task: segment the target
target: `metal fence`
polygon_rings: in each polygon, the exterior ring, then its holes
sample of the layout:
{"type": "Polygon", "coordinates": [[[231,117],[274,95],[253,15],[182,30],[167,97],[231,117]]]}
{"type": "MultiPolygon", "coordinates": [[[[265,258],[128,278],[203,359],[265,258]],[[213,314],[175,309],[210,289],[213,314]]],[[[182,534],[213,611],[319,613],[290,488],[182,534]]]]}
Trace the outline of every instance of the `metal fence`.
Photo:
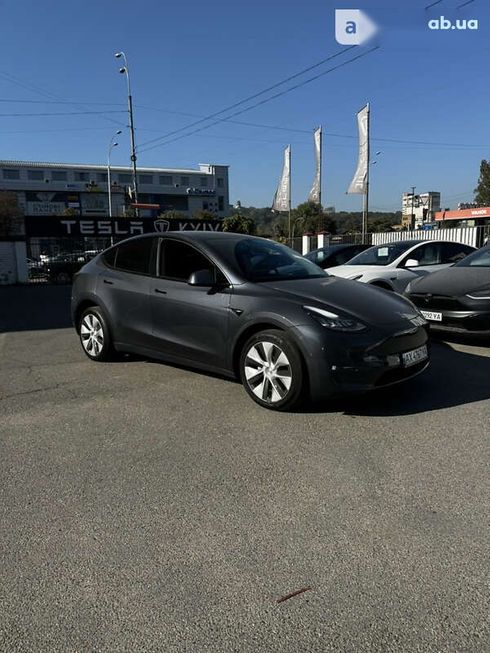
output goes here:
{"type": "MultiPolygon", "coordinates": [[[[477,227],[460,227],[441,229],[385,232],[366,234],[364,242],[368,245],[378,245],[407,240],[442,240],[466,244],[477,248],[488,244],[490,233],[490,226],[479,226],[477,227]]],[[[294,238],[291,246],[296,251],[303,254],[322,246],[341,244],[362,244],[362,234],[345,234],[332,236],[324,235],[311,235],[294,238]]]]}
{"type": "Polygon", "coordinates": [[[488,236],[488,227],[482,226],[477,227],[459,227],[442,229],[424,230],[417,230],[394,232],[373,233],[371,241],[373,245],[378,245],[402,240],[443,240],[460,243],[476,247],[480,247],[485,244],[485,240],[488,236]]]}
{"type": "Polygon", "coordinates": [[[29,283],[70,283],[75,273],[89,260],[98,253],[111,245],[111,238],[96,238],[92,237],[78,238],[54,238],[50,237],[28,238],[26,242],[27,256],[28,278],[29,283]]]}

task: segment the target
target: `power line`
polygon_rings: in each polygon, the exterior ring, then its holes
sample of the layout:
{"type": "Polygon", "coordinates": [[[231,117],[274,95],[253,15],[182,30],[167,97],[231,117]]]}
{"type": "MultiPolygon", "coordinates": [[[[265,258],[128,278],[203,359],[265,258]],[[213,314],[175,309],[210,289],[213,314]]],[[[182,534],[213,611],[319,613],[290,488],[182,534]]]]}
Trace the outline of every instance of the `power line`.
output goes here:
{"type": "MultiPolygon", "coordinates": [[[[43,100],[21,99],[10,99],[0,98],[0,103],[16,103],[39,104],[58,104],[77,105],[82,104],[78,101],[58,100],[43,100]]],[[[103,102],[98,101],[96,102],[83,102],[87,106],[97,105],[106,106],[125,106],[125,103],[103,102]]]]}
{"type": "MultiPolygon", "coordinates": [[[[380,47],[376,46],[369,50],[335,66],[304,81],[261,101],[254,104],[219,120],[193,131],[170,140],[163,143],[157,143],[148,148],[145,148],[139,152],[148,151],[162,145],[167,145],[183,138],[188,137],[222,122],[253,109],[308,84],[325,75],[343,67],[370,54],[380,47]]],[[[163,138],[157,140],[163,140],[163,138]]]]}
{"type": "Polygon", "coordinates": [[[255,99],[296,78],[305,74],[310,71],[347,52],[356,46],[350,46],[298,72],[262,90],[227,107],[200,119],[183,127],[168,133],[160,138],[144,142],[139,146],[141,147],[158,141],[191,128],[197,125],[212,119],[224,113],[232,110],[246,103],[255,99]]]}
{"type": "MultiPolygon", "coordinates": [[[[11,74],[0,70],[0,76],[11,83],[26,89],[41,96],[63,102],[65,99],[42,88],[26,82],[11,74]]],[[[107,121],[123,127],[127,126],[126,124],[102,114],[100,117],[107,121]]],[[[83,103],[76,104],[75,107],[86,109],[88,105],[83,103]]]]}
{"type": "Polygon", "coordinates": [[[59,116],[82,115],[94,115],[113,114],[126,113],[126,110],[112,110],[110,111],[89,111],[67,112],[56,112],[52,113],[48,112],[32,113],[0,113],[0,117],[35,117],[40,116],[44,117],[49,116],[59,116]]]}

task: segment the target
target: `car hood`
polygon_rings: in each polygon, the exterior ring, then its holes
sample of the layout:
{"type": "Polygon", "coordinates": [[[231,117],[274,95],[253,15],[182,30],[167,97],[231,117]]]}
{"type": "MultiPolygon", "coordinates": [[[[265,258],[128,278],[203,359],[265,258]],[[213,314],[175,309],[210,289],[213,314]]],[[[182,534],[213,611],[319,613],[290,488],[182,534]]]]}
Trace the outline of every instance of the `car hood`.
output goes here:
{"type": "Polygon", "coordinates": [[[366,265],[343,265],[329,268],[329,274],[345,278],[351,278],[368,273],[383,274],[390,270],[392,266],[366,265]]]}
{"type": "Polygon", "coordinates": [[[428,293],[440,295],[455,296],[460,296],[480,288],[490,287],[490,268],[480,267],[461,267],[457,266],[445,269],[414,281],[410,285],[409,293],[428,293]]]}
{"type": "Polygon", "coordinates": [[[364,284],[344,279],[329,276],[320,278],[267,282],[261,285],[306,305],[311,305],[325,308],[354,317],[364,323],[372,325],[391,324],[399,322],[405,322],[417,316],[418,312],[409,301],[394,293],[364,284]]]}

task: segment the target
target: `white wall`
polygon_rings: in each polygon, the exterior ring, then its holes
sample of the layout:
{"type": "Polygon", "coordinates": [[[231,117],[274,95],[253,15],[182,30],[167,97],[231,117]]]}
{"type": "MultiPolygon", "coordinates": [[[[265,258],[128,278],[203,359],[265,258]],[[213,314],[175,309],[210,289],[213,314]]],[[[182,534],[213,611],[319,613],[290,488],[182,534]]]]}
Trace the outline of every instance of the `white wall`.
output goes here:
{"type": "Polygon", "coordinates": [[[458,227],[460,228],[442,229],[405,231],[395,232],[372,233],[372,245],[378,245],[397,241],[417,239],[418,240],[444,240],[466,244],[476,247],[478,242],[478,227],[458,227]]]}
{"type": "Polygon", "coordinates": [[[20,283],[27,283],[28,279],[28,272],[26,254],[26,247],[25,242],[21,241],[16,242],[0,241],[0,285],[20,283]]]}

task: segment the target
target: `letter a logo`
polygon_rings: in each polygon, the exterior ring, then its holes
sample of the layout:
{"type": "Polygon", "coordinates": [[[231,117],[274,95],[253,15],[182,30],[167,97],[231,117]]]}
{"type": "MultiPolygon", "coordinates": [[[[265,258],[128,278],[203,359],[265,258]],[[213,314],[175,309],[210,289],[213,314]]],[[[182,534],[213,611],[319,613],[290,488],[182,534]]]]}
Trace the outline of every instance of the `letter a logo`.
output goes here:
{"type": "Polygon", "coordinates": [[[342,45],[361,45],[373,36],[377,32],[377,27],[363,11],[356,9],[335,9],[335,37],[337,42],[342,45]]]}

